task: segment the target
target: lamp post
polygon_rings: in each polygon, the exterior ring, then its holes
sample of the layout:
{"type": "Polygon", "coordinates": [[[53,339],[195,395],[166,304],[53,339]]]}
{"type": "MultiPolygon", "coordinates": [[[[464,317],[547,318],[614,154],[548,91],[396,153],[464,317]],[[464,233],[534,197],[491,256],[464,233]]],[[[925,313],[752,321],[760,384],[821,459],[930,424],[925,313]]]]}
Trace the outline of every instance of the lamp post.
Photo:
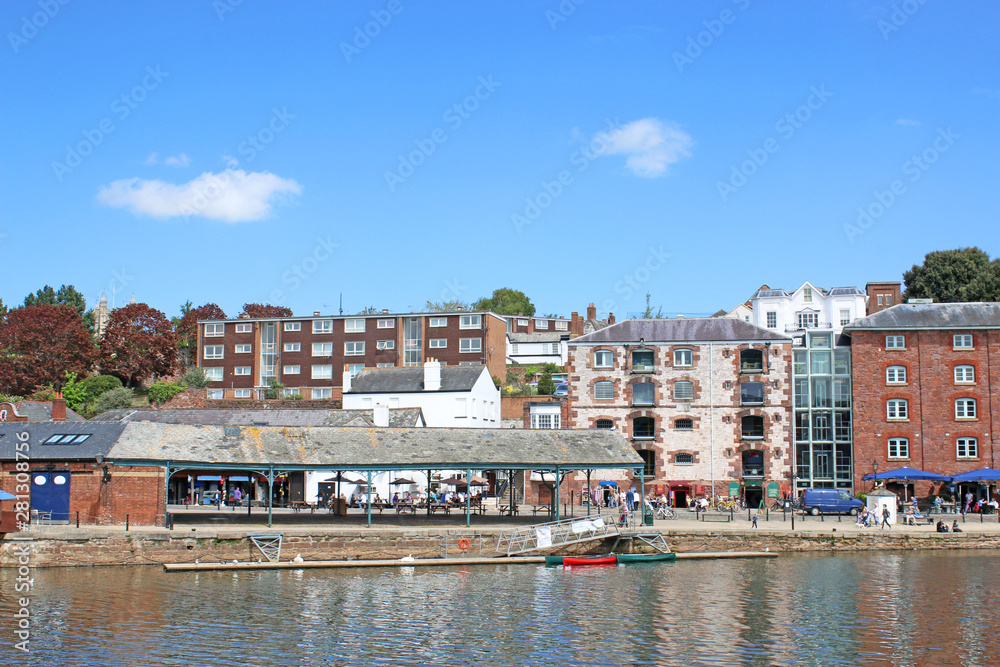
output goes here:
{"type": "Polygon", "coordinates": [[[874,459],[872,463],[873,467],[873,491],[876,487],[878,482],[877,478],[878,466],[878,461],[874,459]]]}

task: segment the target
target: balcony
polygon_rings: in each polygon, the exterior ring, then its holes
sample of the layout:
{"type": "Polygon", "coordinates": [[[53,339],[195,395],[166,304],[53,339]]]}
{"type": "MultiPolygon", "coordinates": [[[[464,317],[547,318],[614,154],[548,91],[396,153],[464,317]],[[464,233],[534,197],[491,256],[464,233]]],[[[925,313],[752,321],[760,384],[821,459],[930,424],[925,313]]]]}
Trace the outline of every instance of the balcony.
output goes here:
{"type": "Polygon", "coordinates": [[[806,330],[807,329],[833,329],[832,323],[828,322],[803,322],[798,325],[790,324],[785,325],[785,333],[792,333],[806,330]]]}

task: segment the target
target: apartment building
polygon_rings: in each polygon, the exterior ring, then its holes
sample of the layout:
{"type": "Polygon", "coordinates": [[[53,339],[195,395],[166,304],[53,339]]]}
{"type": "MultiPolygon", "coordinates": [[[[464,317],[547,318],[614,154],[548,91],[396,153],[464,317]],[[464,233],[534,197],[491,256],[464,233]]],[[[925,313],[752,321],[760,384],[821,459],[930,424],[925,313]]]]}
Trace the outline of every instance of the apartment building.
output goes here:
{"type": "Polygon", "coordinates": [[[421,367],[430,357],[445,365],[485,365],[492,376],[503,377],[505,365],[506,321],[492,312],[468,311],[393,314],[384,311],[373,315],[325,316],[316,311],[311,317],[251,318],[199,321],[198,364],[209,380],[208,398],[265,398],[273,380],[281,383],[284,397],[299,397],[306,399],[341,399],[344,371],[356,375],[364,368],[391,367],[421,367]]]}
{"type": "Polygon", "coordinates": [[[607,321],[597,320],[596,305],[590,302],[585,319],[576,312],[572,312],[569,319],[558,317],[522,316],[504,316],[507,322],[507,340],[506,353],[508,365],[526,365],[552,363],[563,367],[567,360],[567,340],[598,330],[615,322],[614,314],[610,313],[607,321]]]}
{"type": "Polygon", "coordinates": [[[1000,465],[997,448],[1000,443],[1000,303],[907,303],[893,306],[854,322],[844,329],[851,336],[854,364],[854,447],[857,463],[854,483],[860,487],[862,474],[907,466],[948,475],[1000,465]]]}

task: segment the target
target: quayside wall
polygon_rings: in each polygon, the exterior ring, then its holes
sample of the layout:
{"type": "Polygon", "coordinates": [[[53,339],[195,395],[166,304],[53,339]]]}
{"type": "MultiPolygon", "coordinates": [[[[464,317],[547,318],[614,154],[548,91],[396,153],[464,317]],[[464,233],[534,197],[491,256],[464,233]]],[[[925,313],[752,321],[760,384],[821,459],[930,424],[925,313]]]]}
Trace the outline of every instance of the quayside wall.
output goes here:
{"type": "MultiPolygon", "coordinates": [[[[252,555],[249,535],[269,534],[265,531],[199,529],[191,530],[139,530],[127,532],[113,529],[90,528],[9,535],[0,543],[0,567],[16,567],[24,561],[26,550],[31,567],[55,567],[111,565],[158,565],[163,563],[248,561],[262,557],[254,548],[252,555]]],[[[662,531],[667,543],[678,553],[768,551],[774,553],[811,552],[851,552],[877,550],[970,549],[1000,549],[1000,533],[980,533],[942,534],[931,532],[854,532],[850,533],[805,531],[774,532],[764,531],[704,531],[662,531]]],[[[356,560],[397,559],[402,557],[429,558],[493,555],[499,530],[452,529],[355,531],[347,530],[280,530],[283,537],[281,560],[289,560],[299,555],[306,560],[356,560]]],[[[599,541],[568,546],[559,553],[598,553],[609,549],[611,543],[599,541]]],[[[628,542],[619,544],[619,550],[629,551],[628,542]]]]}

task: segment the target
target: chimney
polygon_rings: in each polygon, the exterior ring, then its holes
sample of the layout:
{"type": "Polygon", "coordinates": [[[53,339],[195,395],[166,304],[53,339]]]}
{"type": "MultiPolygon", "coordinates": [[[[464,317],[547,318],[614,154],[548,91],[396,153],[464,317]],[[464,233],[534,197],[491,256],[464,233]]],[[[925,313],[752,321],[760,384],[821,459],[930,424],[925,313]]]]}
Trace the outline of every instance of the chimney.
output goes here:
{"type": "Polygon", "coordinates": [[[597,312],[596,307],[594,303],[590,303],[587,308],[587,320],[597,320],[597,312]]]}
{"type": "Polygon", "coordinates": [[[318,317],[321,315],[321,311],[317,311],[319,310],[313,312],[313,316],[318,317]]]}
{"type": "Polygon", "coordinates": [[[570,332],[572,336],[579,336],[583,335],[583,322],[578,312],[574,311],[571,315],[570,332]]]}
{"type": "Polygon", "coordinates": [[[683,319],[686,317],[682,314],[678,314],[676,317],[676,319],[683,319]]]}
{"type": "Polygon", "coordinates": [[[343,376],[342,393],[349,393],[352,388],[352,377],[350,371],[344,371],[343,376]]]}
{"type": "Polygon", "coordinates": [[[389,406],[380,403],[375,405],[373,409],[373,419],[375,427],[380,427],[387,428],[389,425],[389,406]]]}
{"type": "Polygon", "coordinates": [[[608,323],[610,324],[614,324],[615,322],[615,318],[614,313],[609,312],[608,323]]]}
{"type": "Polygon", "coordinates": [[[387,309],[382,309],[382,314],[389,314],[389,309],[385,308],[387,309]]]}
{"type": "Polygon", "coordinates": [[[66,422],[66,412],[67,408],[65,398],[56,398],[52,400],[51,413],[51,420],[55,422],[66,422]]]}
{"type": "Polygon", "coordinates": [[[424,365],[424,391],[439,391],[441,388],[441,363],[435,359],[431,358],[424,365]]]}

